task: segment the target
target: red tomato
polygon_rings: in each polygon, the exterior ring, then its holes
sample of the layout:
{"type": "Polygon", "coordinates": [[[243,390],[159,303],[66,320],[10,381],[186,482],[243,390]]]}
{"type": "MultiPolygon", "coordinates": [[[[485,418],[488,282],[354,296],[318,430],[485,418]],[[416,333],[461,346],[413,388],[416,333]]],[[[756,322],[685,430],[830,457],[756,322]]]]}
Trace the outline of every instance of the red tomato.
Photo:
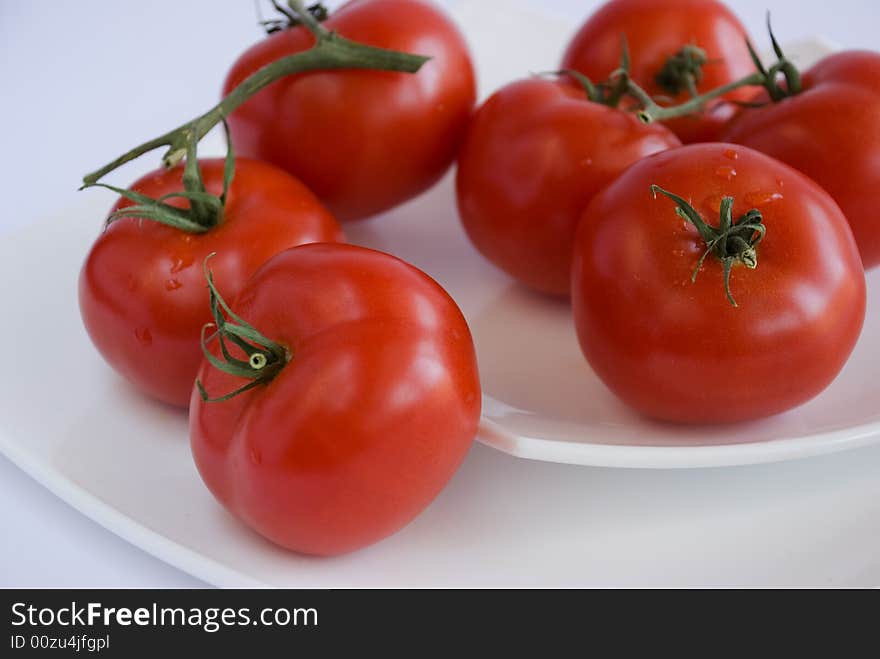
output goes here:
{"type": "Polygon", "coordinates": [[[475,115],[458,160],[457,197],[460,216],[471,241],[487,258],[521,282],[543,293],[567,296],[570,282],[571,247],[579,214],[595,194],[631,164],[646,155],[681,144],[663,125],[642,125],[633,115],[588,100],[583,89],[573,83],[529,78],[509,84],[490,97],[475,115]]]}
{"type": "MultiPolygon", "coordinates": [[[[276,164],[302,179],[341,221],[362,218],[384,211],[422,192],[439,179],[453,161],[475,102],[475,79],[466,44],[453,22],[431,4],[417,0],[353,0],[332,14],[324,26],[360,43],[432,57],[417,74],[354,70],[325,71],[287,77],[263,89],[230,116],[229,123],[236,152],[276,164]]],[[[273,34],[244,53],[233,66],[224,85],[224,95],[257,69],[279,58],[310,48],[315,38],[300,26],[273,34]]]]}
{"type": "MultiPolygon", "coordinates": [[[[124,218],[111,223],[97,239],[84,263],[79,282],[80,309],[88,333],[107,363],[145,393],[168,403],[184,407],[188,404],[195,375],[201,360],[200,331],[211,318],[201,264],[209,253],[219,252],[212,264],[218,283],[231,295],[237,294],[248,277],[267,259],[285,248],[309,242],[342,240],[342,233],[334,219],[299,181],[269,164],[238,158],[234,178],[228,194],[222,224],[202,234],[188,233],[153,221],[124,218]]],[[[155,171],[136,182],[131,188],[154,198],[182,189],[182,165],[172,169],[155,171]]],[[[199,161],[208,193],[221,194],[224,161],[220,159],[199,161]]],[[[119,200],[113,210],[131,205],[128,200],[119,200]]]]}
{"type": "Polygon", "coordinates": [[[826,57],[803,75],[803,90],[798,94],[759,109],[749,109],[731,124],[725,135],[728,140],[760,150],[800,170],[818,182],[840,205],[850,224],[866,268],[880,264],[880,189],[880,57],[880,53],[865,51],[848,51],[826,57]]]}
{"type": "MultiPolygon", "coordinates": [[[[563,59],[562,67],[578,70],[597,82],[606,79],[621,63],[621,36],[625,34],[631,55],[631,77],[652,96],[668,97],[678,104],[691,98],[685,87],[677,95],[656,80],[668,59],[686,46],[696,46],[705,52],[706,62],[701,68],[701,79],[696,86],[698,91],[703,93],[753,73],[755,69],[746,45],[747,33],[737,17],[723,4],[714,0],[612,0],[604,5],[585,22],[569,45],[563,59]]],[[[710,105],[705,113],[670,120],[666,123],[686,143],[716,139],[724,125],[738,110],[734,105],[720,101],[710,105]]],[[[746,89],[739,89],[725,96],[725,100],[744,100],[754,94],[746,89]]]]}
{"type": "Polygon", "coordinates": [[[573,308],[580,345],[590,364],[608,387],[636,410],[653,417],[677,422],[716,423],[753,419],[777,413],[803,403],[821,392],[838,374],[859,336],[865,313],[865,280],[855,243],[842,212],[827,193],[802,174],[769,157],[741,146],[705,143],[668,151],[638,162],[592,201],[579,224],[573,267],[573,308]],[[707,223],[718,228],[721,197],[733,197],[733,218],[758,208],[767,232],[756,248],[757,266],[753,269],[734,264],[729,285],[738,307],[726,299],[721,259],[710,253],[692,281],[692,273],[707,246],[694,227],[676,213],[676,203],[662,195],[652,196],[653,184],[687,199],[707,223]]]}
{"type": "MultiPolygon", "coordinates": [[[[310,245],[285,251],[267,262],[244,287],[232,309],[266,337],[285,346],[292,358],[270,382],[223,402],[203,402],[197,390],[193,392],[190,421],[192,447],[198,469],[210,490],[230,512],[273,542],[299,552],[324,555],[344,553],[373,543],[403,527],[438,494],[461,462],[476,432],[482,400],[473,343],[466,323],[456,304],[437,283],[419,270],[387,254],[349,245],[310,245]]],[[[198,376],[208,392],[214,396],[239,388],[243,381],[204,362],[198,376]]]]}

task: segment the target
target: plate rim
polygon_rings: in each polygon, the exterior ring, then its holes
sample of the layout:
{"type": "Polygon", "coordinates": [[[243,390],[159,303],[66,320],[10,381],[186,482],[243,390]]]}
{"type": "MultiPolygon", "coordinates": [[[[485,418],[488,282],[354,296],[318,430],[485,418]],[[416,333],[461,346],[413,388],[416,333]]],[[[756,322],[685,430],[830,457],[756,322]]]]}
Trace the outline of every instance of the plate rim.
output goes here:
{"type": "Polygon", "coordinates": [[[223,588],[272,588],[269,584],[248,576],[176,541],[140,522],[76,484],[71,478],[38,456],[18,447],[15,441],[7,438],[6,433],[0,433],[0,453],[17,467],[63,502],[123,540],[175,568],[213,586],[223,588]]]}
{"type": "Polygon", "coordinates": [[[663,446],[585,442],[576,442],[514,434],[495,421],[483,417],[480,422],[477,437],[478,441],[499,451],[524,459],[603,468],[662,469],[678,469],[731,467],[764,464],[807,458],[866,447],[880,441],[880,421],[872,422],[794,437],[784,437],[770,440],[712,445],[685,445],[663,446]]]}

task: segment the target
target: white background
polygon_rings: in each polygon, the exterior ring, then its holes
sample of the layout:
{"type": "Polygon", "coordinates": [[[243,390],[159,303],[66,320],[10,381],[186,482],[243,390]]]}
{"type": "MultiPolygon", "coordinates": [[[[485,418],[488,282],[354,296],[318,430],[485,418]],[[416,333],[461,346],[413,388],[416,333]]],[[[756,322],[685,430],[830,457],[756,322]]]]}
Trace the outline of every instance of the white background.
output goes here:
{"type": "MultiPolygon", "coordinates": [[[[253,4],[247,0],[150,0],[83,0],[47,3],[27,0],[0,0],[0,77],[3,87],[0,114],[2,157],[0,161],[0,231],[32,222],[49,212],[76,202],[76,188],[82,174],[111,159],[128,147],[167,130],[207,108],[216,99],[226,68],[241,51],[259,38],[253,4]]],[[[132,547],[67,506],[0,457],[0,586],[197,586],[201,583],[132,547]]],[[[793,0],[741,0],[730,3],[762,46],[764,11],[771,9],[778,34],[783,41],[819,33],[847,47],[877,48],[878,7],[875,0],[839,0],[834,3],[793,0]]],[[[599,3],[589,0],[532,0],[530,4],[572,19],[572,27],[599,3]]],[[[35,254],[34,270],[39,271],[39,258],[51,258],[51,254],[35,254]]],[[[443,0],[446,6],[457,4],[457,0],[443,0]]]]}

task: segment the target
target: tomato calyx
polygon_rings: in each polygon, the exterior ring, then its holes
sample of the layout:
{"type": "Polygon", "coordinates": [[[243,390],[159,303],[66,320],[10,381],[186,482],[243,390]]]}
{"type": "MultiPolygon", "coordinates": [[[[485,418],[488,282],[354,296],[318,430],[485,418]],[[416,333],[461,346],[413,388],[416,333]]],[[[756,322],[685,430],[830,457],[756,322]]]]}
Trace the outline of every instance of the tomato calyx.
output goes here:
{"type": "Polygon", "coordinates": [[[686,91],[693,97],[698,96],[697,86],[703,78],[702,67],[708,63],[707,52],[692,43],[684,46],[674,54],[668,57],[663,66],[655,77],[655,81],[659,87],[674,96],[686,91]]]}
{"type": "Polygon", "coordinates": [[[266,337],[255,328],[234,313],[217,290],[208,262],[216,253],[211,253],[205,259],[203,269],[210,293],[210,306],[214,322],[206,324],[202,329],[201,338],[201,346],[204,356],[212,365],[225,373],[250,380],[250,382],[231,392],[217,397],[211,397],[200,380],[196,379],[196,386],[204,402],[220,402],[228,400],[251,389],[267,384],[275,377],[292,358],[291,352],[282,345],[266,337]],[[246,354],[247,360],[236,358],[229,351],[226,341],[232,342],[246,354]],[[218,339],[222,358],[214,355],[208,348],[208,340],[218,339]],[[212,336],[207,337],[207,331],[213,327],[215,331],[212,336]]]}
{"type": "MultiPolygon", "coordinates": [[[[621,65],[604,81],[595,83],[583,73],[572,69],[564,69],[550,73],[553,75],[565,75],[574,79],[584,90],[589,100],[612,108],[635,111],[640,120],[647,124],[659,119],[664,119],[701,112],[710,99],[709,94],[699,97],[696,86],[702,78],[701,67],[708,62],[705,51],[693,45],[687,45],[668,59],[657,77],[658,84],[671,93],[677,94],[684,89],[688,90],[692,97],[690,101],[679,106],[663,107],[649,93],[633,80],[630,73],[631,58],[626,37],[621,36],[621,65]],[[620,108],[625,98],[631,101],[626,107],[620,108]]],[[[743,82],[738,80],[737,85],[742,86],[743,82]]],[[[716,94],[727,93],[729,89],[716,94]]],[[[757,81],[758,73],[753,76],[757,81]]]]}
{"type": "Polygon", "coordinates": [[[773,50],[778,60],[769,69],[764,66],[750,41],[745,40],[751,57],[759,73],[764,76],[763,84],[772,102],[778,102],[786,98],[800,93],[802,85],[800,72],[794,64],[786,57],[775,36],[772,28],[769,11],[767,17],[767,27],[773,50]],[[784,87],[779,84],[778,78],[780,72],[787,83],[784,87]]]}
{"type": "MultiPolygon", "coordinates": [[[[756,69],[754,73],[700,95],[692,93],[689,100],[678,105],[668,106],[661,106],[649,95],[635,85],[628,92],[638,99],[642,107],[637,113],[638,119],[647,124],[660,120],[667,120],[704,111],[708,103],[722,97],[730,92],[743,87],[764,87],[772,103],[779,102],[802,91],[801,75],[798,69],[785,55],[774,34],[768,12],[767,19],[767,26],[773,50],[778,60],[769,67],[765,67],[751,42],[747,39],[746,44],[756,69]],[[781,74],[784,84],[780,80],[781,74]]],[[[754,104],[736,103],[749,107],[755,107],[754,104]]]]}
{"type": "Polygon", "coordinates": [[[206,190],[199,165],[196,150],[197,141],[191,139],[187,145],[188,150],[182,178],[184,190],[170,193],[156,199],[131,189],[125,189],[99,182],[84,183],[80,190],[92,187],[100,187],[108,189],[133,202],[133,204],[119,209],[110,214],[106,221],[106,225],[126,217],[152,220],[191,233],[204,233],[222,222],[227,196],[234,174],[235,165],[233,148],[230,140],[228,126],[223,122],[227,140],[227,153],[224,166],[223,189],[219,196],[211,194],[206,190]],[[175,198],[186,199],[189,203],[189,208],[180,208],[165,202],[175,198]]]}
{"type": "Polygon", "coordinates": [[[758,264],[756,247],[766,234],[766,227],[763,223],[763,217],[759,209],[751,209],[734,221],[732,215],[733,197],[727,196],[722,198],[720,208],[720,226],[716,228],[706,223],[697,211],[683,198],[656,185],[651,185],[651,193],[656,200],[658,192],[676,203],[675,211],[678,216],[694,225],[706,246],[692,273],[691,280],[693,284],[703,264],[710,253],[714,254],[722,264],[726,297],[732,306],[738,306],[730,290],[730,277],[733,266],[738,263],[754,270],[758,264]]]}
{"type": "Polygon", "coordinates": [[[637,86],[630,78],[631,59],[626,38],[621,36],[621,63],[619,67],[610,73],[606,80],[595,83],[586,75],[574,69],[563,69],[550,72],[544,75],[567,76],[575,80],[583,89],[589,101],[607,106],[611,108],[618,108],[623,98],[630,94],[629,86],[637,86]]]}
{"type": "Polygon", "coordinates": [[[300,0],[288,0],[290,14],[296,16],[302,26],[315,36],[315,44],[309,49],[275,60],[251,74],[210,110],[177,128],[132,149],[108,164],[84,177],[82,189],[97,186],[106,187],[130,199],[144,208],[126,208],[121,216],[149,217],[187,231],[198,232],[206,231],[222,219],[222,200],[205,192],[197,159],[197,144],[207,133],[255,94],[271,83],[285,76],[318,70],[361,69],[416,73],[430,57],[370,46],[350,40],[325,28],[300,0]],[[162,200],[152,200],[136,193],[98,183],[104,176],[128,162],[161,147],[168,147],[161,161],[165,167],[173,167],[186,158],[184,173],[184,191],[175,194],[190,201],[190,214],[182,213],[162,200]]]}
{"type": "MultiPolygon", "coordinates": [[[[288,8],[283,6],[278,0],[270,0],[273,7],[282,17],[263,20],[262,18],[257,22],[265,31],[267,35],[293,28],[303,24],[299,16],[288,8]]],[[[316,21],[322,22],[329,17],[329,12],[322,2],[316,2],[307,7],[306,11],[313,16],[316,21]]]]}

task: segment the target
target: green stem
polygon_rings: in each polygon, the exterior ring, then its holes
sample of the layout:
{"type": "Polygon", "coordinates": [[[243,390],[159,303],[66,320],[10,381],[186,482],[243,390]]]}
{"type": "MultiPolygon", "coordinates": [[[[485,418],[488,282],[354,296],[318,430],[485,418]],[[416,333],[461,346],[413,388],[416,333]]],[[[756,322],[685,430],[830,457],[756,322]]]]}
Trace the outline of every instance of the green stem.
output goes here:
{"type": "MultiPolygon", "coordinates": [[[[796,67],[786,58],[781,47],[776,38],[772,28],[770,11],[767,11],[766,18],[766,25],[771,41],[771,45],[778,60],[775,66],[775,70],[783,73],[786,80],[787,89],[782,97],[794,95],[800,93],[802,86],[800,73],[796,67]]],[[[775,71],[773,77],[775,83],[775,71]]]]}
{"type": "Polygon", "coordinates": [[[422,56],[373,47],[349,40],[325,28],[296,0],[291,0],[291,7],[302,23],[317,39],[312,49],[284,57],[269,64],[250,75],[215,106],[202,115],[165,134],[141,144],[83,178],[84,185],[92,185],[110,172],[146,153],[164,146],[169,147],[163,158],[163,163],[167,168],[180,162],[187,153],[190,143],[202,139],[209,131],[260,90],[279,79],[290,75],[318,70],[353,69],[366,69],[412,73],[417,72],[429,58],[422,56]]]}
{"type": "Polygon", "coordinates": [[[750,41],[746,39],[746,45],[756,68],[755,72],[738,80],[712,90],[702,95],[695,95],[689,100],[679,105],[666,107],[660,106],[643,90],[633,83],[629,85],[628,93],[637,99],[643,107],[636,114],[643,123],[651,123],[658,120],[666,120],[692,114],[704,110],[708,103],[739,88],[749,86],[759,86],[765,88],[771,101],[777,102],[801,92],[802,82],[800,73],[795,65],[787,59],[774,34],[768,11],[767,18],[767,27],[777,61],[770,68],[765,68],[750,41]],[[785,79],[785,87],[780,85],[776,77],[781,73],[785,79]]]}
{"type": "Polygon", "coordinates": [[[563,69],[550,73],[557,76],[566,75],[574,79],[583,89],[588,99],[593,102],[613,108],[617,108],[623,97],[627,93],[630,82],[629,73],[631,63],[628,45],[625,35],[621,36],[621,65],[611,73],[606,81],[596,84],[584,74],[574,69],[563,69]]]}
{"type": "Polygon", "coordinates": [[[611,74],[609,78],[610,84],[608,91],[608,96],[604,103],[609,106],[615,108],[619,105],[624,95],[627,93],[630,82],[631,57],[627,39],[625,34],[621,34],[620,44],[621,52],[621,63],[619,68],[611,74]]]}
{"type": "Polygon", "coordinates": [[[204,185],[196,153],[197,141],[189,141],[187,146],[188,154],[182,178],[184,190],[167,194],[155,199],[131,189],[123,189],[99,182],[84,184],[81,189],[89,187],[103,187],[114,192],[134,203],[114,211],[107,219],[107,224],[126,217],[131,218],[148,219],[190,233],[202,233],[208,231],[222,222],[226,200],[234,174],[235,159],[227,124],[223,123],[227,139],[227,150],[223,175],[223,190],[219,196],[208,193],[204,185]],[[173,198],[187,199],[190,208],[179,208],[166,202],[173,198]]]}
{"type": "Polygon", "coordinates": [[[580,85],[588,99],[592,102],[604,104],[604,99],[601,90],[591,80],[588,76],[574,69],[562,69],[558,70],[535,74],[539,76],[569,76],[580,85]]]}
{"type": "MultiPolygon", "coordinates": [[[[271,34],[301,25],[302,21],[294,12],[280,4],[279,0],[271,0],[272,5],[283,18],[275,18],[263,21],[261,16],[258,24],[263,27],[267,34],[271,34]]],[[[305,9],[319,22],[327,19],[329,13],[325,6],[320,2],[316,2],[305,9]]],[[[259,16],[259,3],[257,9],[259,16]]]]}
{"type": "Polygon", "coordinates": [[[678,216],[694,225],[706,246],[692,273],[691,281],[695,282],[698,274],[708,255],[713,253],[722,265],[725,293],[730,304],[734,307],[738,306],[730,290],[730,277],[733,266],[738,263],[754,270],[758,264],[756,247],[765,236],[766,230],[761,213],[756,209],[752,209],[734,221],[732,214],[734,197],[726,196],[722,198],[720,208],[720,224],[717,228],[707,224],[693,206],[680,196],[667,191],[656,185],[651,185],[651,191],[655,199],[659,193],[671,199],[676,205],[675,211],[678,216]]]}
{"type": "Polygon", "coordinates": [[[763,86],[765,82],[765,75],[759,71],[745,77],[712,90],[704,94],[696,96],[681,104],[675,106],[665,107],[659,105],[643,90],[631,81],[627,91],[642,104],[642,109],[636,114],[645,124],[660,120],[666,120],[691,114],[704,110],[706,104],[736,89],[746,86],[763,86]]]}
{"type": "Polygon", "coordinates": [[[323,27],[320,20],[311,10],[306,8],[301,0],[288,0],[291,12],[302,25],[318,38],[329,36],[330,32],[323,27]]]}
{"type": "Polygon", "coordinates": [[[258,386],[270,383],[293,357],[284,346],[266,337],[232,311],[217,289],[208,262],[216,254],[210,253],[203,262],[203,271],[209,289],[211,310],[214,322],[204,326],[202,330],[201,345],[204,356],[214,367],[227,374],[249,380],[247,384],[229,393],[216,397],[211,397],[200,380],[196,380],[196,385],[204,402],[222,402],[258,386]],[[219,341],[220,357],[216,356],[208,349],[206,335],[207,330],[213,327],[215,331],[212,337],[219,341]],[[247,359],[239,359],[231,354],[227,345],[227,341],[237,345],[247,359]]]}

